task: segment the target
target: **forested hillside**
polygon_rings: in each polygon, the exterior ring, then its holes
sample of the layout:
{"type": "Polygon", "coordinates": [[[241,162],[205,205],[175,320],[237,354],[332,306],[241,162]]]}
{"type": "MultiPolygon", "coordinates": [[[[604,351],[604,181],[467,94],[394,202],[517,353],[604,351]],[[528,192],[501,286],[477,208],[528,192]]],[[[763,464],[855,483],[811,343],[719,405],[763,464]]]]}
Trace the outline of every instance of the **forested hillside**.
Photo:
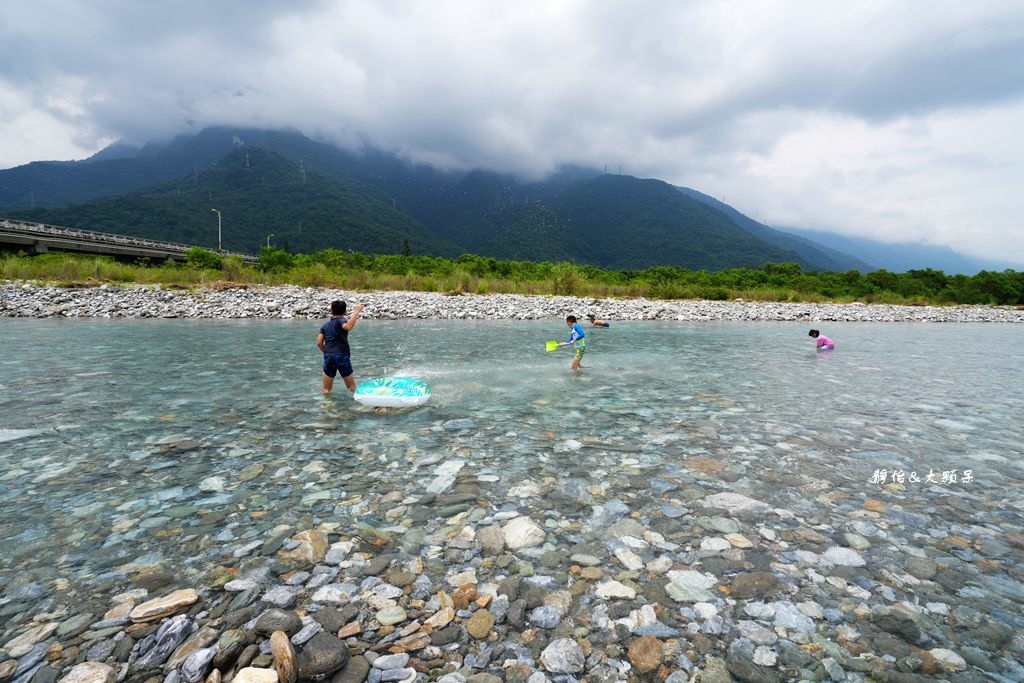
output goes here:
{"type": "Polygon", "coordinates": [[[333,248],[373,253],[401,253],[404,249],[439,255],[457,255],[459,249],[443,241],[405,213],[393,208],[388,197],[360,184],[301,169],[298,164],[275,153],[244,146],[234,150],[212,169],[155,187],[113,198],[60,208],[11,212],[17,217],[58,225],[168,240],[217,248],[217,217],[211,209],[217,208],[222,214],[222,247],[231,250],[257,252],[273,233],[273,243],[301,252],[333,248]]]}
{"type": "Polygon", "coordinates": [[[300,253],[335,248],[369,252],[444,255],[470,253],[497,258],[563,261],[613,268],[642,268],[661,265],[713,270],[791,261],[813,271],[857,267],[806,240],[782,235],[730,209],[689,196],[660,180],[644,180],[579,168],[562,169],[543,180],[525,180],[485,170],[447,171],[408,162],[372,148],[358,154],[309,139],[297,132],[216,128],[136,149],[119,145],[82,162],[42,162],[0,172],[0,205],[4,215],[79,228],[172,240],[216,248],[214,207],[223,213],[223,247],[254,252],[272,234],[272,243],[300,253]]]}

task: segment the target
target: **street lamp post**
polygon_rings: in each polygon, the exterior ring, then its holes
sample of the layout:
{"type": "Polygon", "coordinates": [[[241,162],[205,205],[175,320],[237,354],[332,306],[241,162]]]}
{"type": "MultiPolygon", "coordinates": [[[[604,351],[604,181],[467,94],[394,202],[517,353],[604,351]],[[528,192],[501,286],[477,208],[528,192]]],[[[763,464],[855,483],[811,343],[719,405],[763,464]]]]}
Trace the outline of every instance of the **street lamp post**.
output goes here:
{"type": "Polygon", "coordinates": [[[267,237],[267,248],[270,248],[270,238],[274,236],[274,234],[269,234],[267,237]]]}
{"type": "Polygon", "coordinates": [[[222,251],[222,245],[221,247],[222,242],[221,237],[221,212],[214,208],[210,209],[217,214],[218,218],[218,251],[222,251]]]}

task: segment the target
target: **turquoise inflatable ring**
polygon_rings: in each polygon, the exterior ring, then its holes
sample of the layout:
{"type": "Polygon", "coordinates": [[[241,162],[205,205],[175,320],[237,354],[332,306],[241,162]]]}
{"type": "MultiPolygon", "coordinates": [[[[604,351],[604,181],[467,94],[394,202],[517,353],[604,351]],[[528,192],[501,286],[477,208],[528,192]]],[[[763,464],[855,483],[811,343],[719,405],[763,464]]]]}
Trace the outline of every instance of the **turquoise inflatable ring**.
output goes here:
{"type": "Polygon", "coordinates": [[[431,392],[429,384],[413,378],[396,376],[370,379],[360,383],[356,388],[353,397],[356,401],[368,406],[381,407],[413,407],[425,403],[430,397],[431,392]]]}

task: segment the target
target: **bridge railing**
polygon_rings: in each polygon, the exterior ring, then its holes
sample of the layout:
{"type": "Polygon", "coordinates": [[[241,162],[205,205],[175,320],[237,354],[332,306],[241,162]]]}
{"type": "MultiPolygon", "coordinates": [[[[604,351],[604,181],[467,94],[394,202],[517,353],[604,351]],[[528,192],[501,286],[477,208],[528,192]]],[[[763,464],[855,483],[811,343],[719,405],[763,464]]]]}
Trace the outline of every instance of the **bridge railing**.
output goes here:
{"type": "MultiPolygon", "coordinates": [[[[97,242],[123,246],[131,246],[148,248],[183,254],[195,246],[186,244],[153,240],[122,235],[83,230],[24,221],[0,218],[0,227],[20,232],[96,243],[97,242]]],[[[228,256],[238,256],[249,262],[254,262],[258,260],[254,255],[225,251],[221,251],[217,254],[228,256]]]]}

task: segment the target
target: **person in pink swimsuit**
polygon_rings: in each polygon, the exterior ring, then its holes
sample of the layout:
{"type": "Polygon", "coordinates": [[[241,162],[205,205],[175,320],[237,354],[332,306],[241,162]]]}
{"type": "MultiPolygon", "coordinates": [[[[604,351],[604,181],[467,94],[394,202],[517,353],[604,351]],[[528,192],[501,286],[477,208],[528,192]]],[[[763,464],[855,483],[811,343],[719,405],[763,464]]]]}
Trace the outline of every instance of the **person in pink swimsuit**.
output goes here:
{"type": "Polygon", "coordinates": [[[833,350],[835,347],[835,343],[828,337],[821,334],[817,329],[811,329],[809,332],[809,336],[816,339],[816,346],[817,350],[825,349],[826,350],[833,350]]]}

